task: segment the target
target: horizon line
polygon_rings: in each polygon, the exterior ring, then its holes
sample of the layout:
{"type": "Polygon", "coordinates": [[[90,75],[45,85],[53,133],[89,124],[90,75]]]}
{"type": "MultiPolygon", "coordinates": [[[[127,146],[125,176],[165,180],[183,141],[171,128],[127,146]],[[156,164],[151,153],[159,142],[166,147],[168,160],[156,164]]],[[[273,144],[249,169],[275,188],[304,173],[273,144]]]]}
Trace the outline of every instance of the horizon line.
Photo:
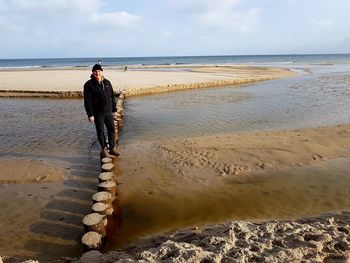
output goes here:
{"type": "Polygon", "coordinates": [[[98,57],[100,56],[90,57],[37,57],[15,58],[0,58],[0,60],[22,60],[26,59],[30,60],[49,59],[101,59],[119,58],[123,59],[138,58],[172,58],[170,57],[176,58],[197,57],[230,57],[230,56],[234,57],[255,56],[307,56],[328,55],[350,55],[350,53],[286,53],[284,54],[259,54],[231,55],[196,55],[177,55],[171,56],[173,55],[155,56],[123,56],[119,57],[109,56],[104,56],[98,57]]]}

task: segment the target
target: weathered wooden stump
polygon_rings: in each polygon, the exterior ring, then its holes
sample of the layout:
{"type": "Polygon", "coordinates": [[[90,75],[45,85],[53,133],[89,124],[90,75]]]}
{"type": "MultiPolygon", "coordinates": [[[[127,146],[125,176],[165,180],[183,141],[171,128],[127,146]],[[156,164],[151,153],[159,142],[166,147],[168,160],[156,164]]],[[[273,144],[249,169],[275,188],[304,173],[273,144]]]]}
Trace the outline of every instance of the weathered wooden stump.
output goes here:
{"type": "Polygon", "coordinates": [[[98,203],[93,204],[92,209],[93,213],[97,213],[103,216],[107,215],[106,211],[108,207],[105,203],[100,202],[96,202],[98,203]]]}
{"type": "Polygon", "coordinates": [[[112,172],[104,172],[100,174],[98,178],[100,184],[101,183],[107,181],[113,181],[114,179],[114,173],[112,172]]]}
{"type": "Polygon", "coordinates": [[[102,167],[102,172],[113,172],[114,165],[111,163],[106,163],[108,164],[103,164],[102,167]]]}
{"type": "Polygon", "coordinates": [[[104,225],[106,226],[108,221],[107,220],[108,211],[106,210],[108,210],[108,206],[105,204],[101,202],[99,202],[94,204],[93,204],[92,208],[92,212],[95,213],[97,213],[103,216],[104,225]]]}
{"type": "Polygon", "coordinates": [[[93,213],[86,215],[83,219],[83,223],[84,229],[86,233],[92,231],[92,232],[96,232],[104,236],[106,235],[106,232],[104,222],[104,216],[97,213],[93,213]]]}
{"type": "Polygon", "coordinates": [[[113,162],[113,159],[108,157],[105,157],[101,159],[101,162],[102,164],[111,163],[113,162]]]}
{"type": "Polygon", "coordinates": [[[102,248],[102,235],[96,232],[94,232],[90,231],[90,232],[85,233],[82,238],[81,241],[83,245],[83,248],[85,252],[93,250],[101,250],[102,248]]]}
{"type": "Polygon", "coordinates": [[[100,192],[96,193],[92,196],[92,200],[94,204],[100,202],[104,203],[109,207],[107,208],[111,207],[112,203],[112,194],[108,192],[104,191],[102,191],[100,192]]]}
{"type": "Polygon", "coordinates": [[[111,193],[112,197],[112,200],[114,200],[116,195],[116,183],[112,181],[107,181],[100,183],[98,186],[98,190],[101,191],[105,191],[111,193]]]}

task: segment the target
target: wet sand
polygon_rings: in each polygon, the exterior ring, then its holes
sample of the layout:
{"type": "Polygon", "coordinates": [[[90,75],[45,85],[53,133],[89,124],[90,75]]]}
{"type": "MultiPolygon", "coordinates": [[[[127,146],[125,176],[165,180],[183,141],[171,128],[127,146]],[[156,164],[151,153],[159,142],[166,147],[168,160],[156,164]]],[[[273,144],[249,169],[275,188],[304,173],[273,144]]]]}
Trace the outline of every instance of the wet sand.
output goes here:
{"type": "Polygon", "coordinates": [[[210,136],[152,142],[140,142],[122,147],[123,154],[121,165],[122,174],[118,178],[124,221],[120,232],[115,233],[111,246],[115,248],[152,234],[197,225],[228,221],[233,218],[238,219],[256,219],[302,217],[313,215],[327,211],[346,208],[350,203],[347,198],[339,198],[339,196],[348,196],[348,189],[350,181],[346,179],[350,144],[349,133],[349,125],[337,126],[293,131],[210,136]],[[345,157],[344,161],[340,161],[339,157],[345,157]]]}
{"type": "MultiPolygon", "coordinates": [[[[350,251],[349,232],[349,213],[334,213],[321,217],[299,220],[266,221],[255,224],[256,219],[301,217],[310,216],[331,208],[341,209],[350,205],[347,200],[335,200],[338,194],[342,196],[348,188],[348,182],[344,181],[344,190],[335,187],[328,181],[324,183],[334,190],[334,194],[324,187],[325,197],[320,197],[321,206],[303,199],[289,201],[296,197],[282,187],[283,178],[278,174],[262,187],[250,190],[244,186],[261,184],[264,180],[264,173],[282,172],[289,168],[296,169],[338,160],[349,157],[350,149],[350,125],[339,125],[327,127],[291,131],[242,134],[231,134],[131,144],[120,150],[124,152],[118,178],[121,202],[124,207],[123,233],[114,233],[119,248],[122,243],[137,242],[132,246],[103,256],[105,262],[122,262],[128,259],[133,260],[146,259],[153,263],[163,260],[177,261],[220,260],[244,262],[248,259],[252,261],[273,262],[304,261],[321,262],[326,258],[346,257],[350,251]],[[287,206],[288,202],[298,204],[291,214],[279,214],[269,208],[257,205],[262,199],[272,203],[277,196],[284,198],[287,206]],[[242,195],[244,200],[240,206],[239,199],[219,199],[223,184],[232,188],[227,190],[242,195]],[[230,207],[230,202],[234,206],[247,208],[240,212],[236,209],[231,216],[235,221],[230,221],[230,217],[225,216],[225,207],[230,207]],[[193,228],[146,239],[155,234],[189,226],[193,228]],[[264,198],[269,193],[261,193],[260,197],[254,192],[262,189],[276,191],[280,194],[264,198]],[[159,224],[148,225],[154,220],[147,213],[155,213],[159,218],[159,224]],[[132,221],[132,214],[141,219],[140,223],[128,225],[128,220],[132,221]],[[229,223],[213,225],[206,225],[218,220],[229,223]],[[138,199],[131,197],[139,191],[143,191],[138,199]],[[203,196],[199,196],[201,189],[207,189],[203,196]],[[249,195],[257,197],[257,200],[249,199],[249,195]],[[135,164],[148,165],[135,168],[135,164]],[[198,221],[197,214],[204,216],[198,221]],[[249,221],[236,221],[244,218],[249,221]],[[219,218],[220,210],[224,215],[219,218]],[[176,206],[179,210],[171,211],[176,206]],[[137,243],[140,238],[147,238],[137,243]],[[214,197],[219,197],[216,203],[214,197]]],[[[15,225],[22,225],[16,231],[11,228],[2,228],[2,236],[11,239],[13,243],[2,241],[2,251],[13,251],[15,245],[18,257],[26,251],[28,256],[51,260],[63,254],[74,258],[79,250],[77,241],[82,233],[80,222],[83,215],[90,210],[89,197],[93,192],[94,182],[94,174],[90,172],[92,176],[80,182],[75,180],[68,190],[64,184],[21,184],[16,187],[9,185],[2,185],[2,224],[12,226],[14,218],[5,216],[16,212],[15,225]],[[30,234],[23,235],[26,228],[30,229],[30,234]],[[54,237],[49,243],[46,235],[54,237]],[[23,252],[23,241],[26,247],[23,252]]],[[[302,185],[297,170],[295,174],[287,174],[289,180],[294,180],[294,184],[289,184],[292,192],[307,191],[307,188],[294,188],[302,185]]],[[[346,160],[344,168],[340,172],[345,179],[348,165],[346,160]]],[[[309,182],[316,187],[316,182],[328,177],[316,178],[309,182]]],[[[334,181],[345,180],[336,175],[334,181]]],[[[334,163],[338,167],[342,167],[341,163],[334,163]]],[[[112,238],[109,247],[113,249],[112,238]]]]}
{"type": "Polygon", "coordinates": [[[23,183],[38,182],[42,183],[62,181],[68,176],[67,172],[61,169],[59,169],[45,162],[31,159],[23,159],[18,158],[14,159],[0,159],[0,184],[23,183]]]}
{"type": "Polygon", "coordinates": [[[150,262],[348,262],[350,253],[350,212],[343,207],[349,207],[349,201],[342,198],[348,194],[349,185],[348,176],[350,146],[349,131],[350,125],[334,126],[290,131],[210,136],[132,144],[125,147],[123,157],[127,161],[121,169],[122,173],[118,178],[124,217],[122,224],[124,233],[115,233],[108,246],[113,250],[106,254],[89,253],[82,256],[85,260],[89,258],[96,262],[137,262],[141,261],[150,262]],[[225,209],[230,206],[234,208],[231,217],[225,217],[225,209]],[[228,188],[234,195],[221,199],[227,192],[224,187],[228,188]],[[276,210],[271,209],[270,203],[279,204],[276,210]],[[329,211],[334,209],[339,210],[324,215],[322,211],[329,211]],[[332,172],[332,165],[338,171],[338,175],[332,172]],[[304,184],[303,179],[309,177],[308,185],[304,184]],[[123,243],[132,245],[118,249],[123,243]],[[137,170],[131,162],[140,164],[137,170]],[[110,243],[114,241],[120,244],[115,247],[110,243]],[[140,221],[128,224],[137,217],[140,221]],[[216,221],[226,222],[212,225],[216,221]],[[311,170],[316,171],[316,175],[312,175],[311,170]],[[277,218],[280,220],[267,220],[270,218],[277,218]],[[224,215],[219,218],[220,210],[224,215]],[[203,196],[199,195],[204,188],[203,196]],[[143,166],[146,162],[150,167],[143,166]],[[322,166],[327,168],[318,170],[322,166]],[[139,194],[139,198],[132,197],[139,194]],[[147,159],[144,163],[141,159],[147,159]]]}
{"type": "Polygon", "coordinates": [[[258,170],[275,169],[280,169],[293,166],[300,166],[309,165],[324,160],[329,160],[348,156],[350,152],[350,125],[339,125],[331,127],[322,127],[314,129],[307,129],[291,131],[273,132],[260,132],[252,134],[233,134],[198,137],[180,140],[170,140],[158,145],[159,158],[165,161],[169,167],[173,167],[179,171],[183,175],[193,175],[205,173],[207,177],[216,176],[224,176],[243,175],[249,172],[258,170]]]}

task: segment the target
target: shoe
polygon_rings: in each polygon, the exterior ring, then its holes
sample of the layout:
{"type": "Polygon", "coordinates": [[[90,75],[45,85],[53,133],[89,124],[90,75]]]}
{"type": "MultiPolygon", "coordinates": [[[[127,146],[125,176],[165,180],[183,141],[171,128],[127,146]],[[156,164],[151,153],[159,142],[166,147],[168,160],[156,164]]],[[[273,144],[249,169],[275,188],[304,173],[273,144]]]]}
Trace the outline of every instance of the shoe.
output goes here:
{"type": "Polygon", "coordinates": [[[117,148],[112,148],[114,149],[109,150],[109,154],[113,156],[118,156],[121,154],[115,149],[117,148]]]}
{"type": "Polygon", "coordinates": [[[104,148],[101,152],[100,154],[101,158],[104,158],[108,156],[108,149],[106,148],[104,148]]]}

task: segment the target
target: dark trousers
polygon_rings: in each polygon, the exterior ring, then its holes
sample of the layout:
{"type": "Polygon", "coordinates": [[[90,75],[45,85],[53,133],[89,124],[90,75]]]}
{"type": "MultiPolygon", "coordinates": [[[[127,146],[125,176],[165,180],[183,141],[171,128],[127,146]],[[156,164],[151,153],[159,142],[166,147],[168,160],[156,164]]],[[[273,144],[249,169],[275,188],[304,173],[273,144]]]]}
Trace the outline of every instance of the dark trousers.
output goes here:
{"type": "Polygon", "coordinates": [[[106,144],[104,132],[104,125],[105,127],[106,125],[108,138],[109,148],[112,149],[115,147],[115,131],[113,115],[112,113],[101,113],[94,116],[94,121],[98,140],[102,150],[103,148],[107,146],[106,144]]]}

